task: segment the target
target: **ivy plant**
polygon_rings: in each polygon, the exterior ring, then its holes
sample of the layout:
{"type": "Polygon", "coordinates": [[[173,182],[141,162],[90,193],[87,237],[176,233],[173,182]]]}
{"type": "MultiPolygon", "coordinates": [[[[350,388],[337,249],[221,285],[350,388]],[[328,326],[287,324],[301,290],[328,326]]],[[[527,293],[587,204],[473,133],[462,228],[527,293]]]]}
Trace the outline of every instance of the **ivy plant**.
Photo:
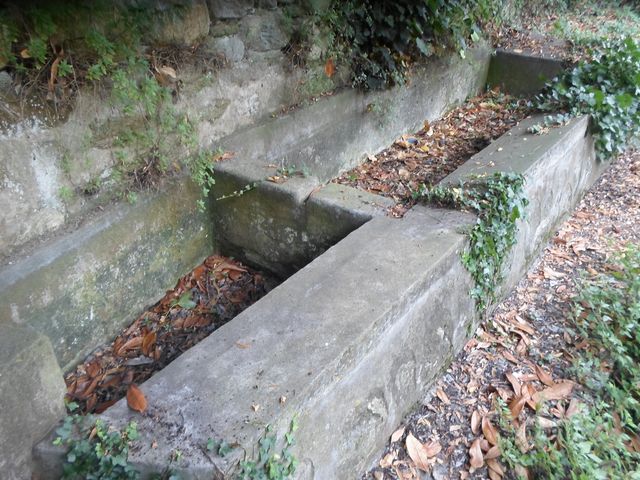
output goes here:
{"type": "Polygon", "coordinates": [[[464,183],[456,187],[450,186],[436,186],[430,189],[423,187],[415,195],[436,204],[469,210],[477,213],[477,220],[468,234],[470,244],[469,249],[462,254],[462,262],[473,278],[475,285],[470,294],[475,299],[478,311],[484,311],[491,303],[495,302],[497,293],[503,279],[503,264],[516,241],[517,221],[523,217],[524,209],[528,203],[523,191],[524,178],[521,174],[498,172],[491,176],[464,183]]]}
{"type": "MultiPolygon", "coordinates": [[[[128,462],[129,447],[130,443],[138,438],[137,425],[133,422],[129,423],[122,431],[107,425],[103,420],[88,416],[73,414],[66,417],[63,424],[56,432],[58,436],[54,441],[54,445],[65,446],[67,450],[63,467],[63,478],[72,480],[89,479],[118,480],[133,480],[139,478],[139,474],[128,462]]],[[[72,411],[78,406],[70,402],[68,408],[72,411]]]]}
{"type": "Polygon", "coordinates": [[[291,478],[295,473],[297,466],[297,460],[293,455],[290,450],[295,443],[294,434],[298,427],[297,416],[291,420],[287,433],[285,435],[283,447],[278,452],[278,439],[274,431],[272,426],[268,425],[263,436],[260,440],[258,446],[257,458],[246,460],[240,463],[240,471],[237,477],[242,480],[285,480],[291,478]]]}
{"type": "Polygon", "coordinates": [[[334,1],[322,17],[330,32],[337,58],[344,59],[351,64],[354,86],[366,89],[377,89],[404,83],[409,65],[421,57],[426,57],[453,49],[463,56],[469,40],[478,41],[481,30],[479,25],[496,13],[499,2],[495,0],[483,0],[479,1],[461,0],[448,2],[433,0],[412,0],[401,2],[386,2],[382,0],[350,0],[346,1],[334,1]]]}
{"type": "Polygon", "coordinates": [[[537,98],[539,107],[544,111],[558,112],[547,117],[547,122],[563,122],[576,115],[589,114],[593,122],[593,131],[597,150],[601,158],[606,159],[624,151],[630,139],[640,134],[640,45],[639,40],[629,37],[622,40],[605,42],[591,50],[590,60],[580,62],[577,66],[554,79],[537,98]]]}

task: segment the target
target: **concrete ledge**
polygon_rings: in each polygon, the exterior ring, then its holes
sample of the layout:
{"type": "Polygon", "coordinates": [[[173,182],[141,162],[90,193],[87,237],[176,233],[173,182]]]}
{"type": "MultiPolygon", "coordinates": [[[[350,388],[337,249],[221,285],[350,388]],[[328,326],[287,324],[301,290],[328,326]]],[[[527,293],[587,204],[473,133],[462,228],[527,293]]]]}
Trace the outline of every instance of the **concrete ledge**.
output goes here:
{"type": "Polygon", "coordinates": [[[525,196],[530,200],[525,219],[519,222],[517,243],[512,252],[510,263],[506,266],[504,290],[508,291],[517,283],[549,237],[562,220],[568,216],[583,194],[608,165],[597,160],[592,138],[589,134],[589,117],[576,118],[564,126],[550,129],[548,133],[541,135],[532,134],[527,130],[532,126],[543,122],[543,116],[536,116],[524,121],[475,156],[441,182],[453,184],[478,176],[490,175],[495,172],[514,172],[524,174],[526,182],[524,188],[525,196]]]}
{"type": "MultiPolygon", "coordinates": [[[[176,279],[214,251],[214,246],[207,215],[197,211],[196,201],[200,192],[186,179],[169,186],[168,193],[148,195],[135,205],[121,206],[69,235],[41,248],[29,258],[0,270],[0,325],[13,322],[27,324],[50,339],[60,365],[66,370],[97,346],[115,334],[146,306],[154,302],[160,293],[173,286],[176,279]]],[[[0,351],[7,348],[5,337],[0,337],[0,351]]]]}
{"type": "Polygon", "coordinates": [[[499,49],[492,55],[487,81],[490,87],[498,87],[505,92],[517,96],[530,96],[536,94],[544,87],[545,83],[557,76],[566,66],[562,61],[555,59],[535,56],[499,49]]]}
{"type": "Polygon", "coordinates": [[[437,119],[447,110],[484,87],[489,61],[489,49],[485,46],[470,51],[466,60],[455,54],[443,59],[436,59],[416,71],[407,85],[381,92],[363,93],[351,90],[343,91],[307,107],[233,135],[222,142],[223,149],[236,152],[236,157],[217,166],[217,185],[213,192],[216,197],[227,195],[248,185],[258,183],[255,189],[241,196],[227,199],[214,209],[214,220],[221,244],[225,250],[234,249],[245,259],[285,275],[291,274],[324,250],[315,247],[324,240],[313,237],[307,229],[308,212],[303,202],[314,195],[316,188],[345,170],[361,162],[363,154],[376,152],[387,146],[399,135],[417,129],[424,121],[437,119]],[[269,183],[265,178],[276,173],[277,167],[298,169],[307,173],[307,178],[292,178],[282,184],[269,183]]]}
{"type": "Polygon", "coordinates": [[[2,344],[0,351],[0,403],[2,410],[0,417],[0,471],[4,480],[19,480],[30,478],[32,465],[31,452],[33,444],[43,438],[54,424],[65,416],[65,409],[63,401],[66,388],[50,342],[45,336],[28,327],[10,323],[0,324],[0,340],[2,344]]]}

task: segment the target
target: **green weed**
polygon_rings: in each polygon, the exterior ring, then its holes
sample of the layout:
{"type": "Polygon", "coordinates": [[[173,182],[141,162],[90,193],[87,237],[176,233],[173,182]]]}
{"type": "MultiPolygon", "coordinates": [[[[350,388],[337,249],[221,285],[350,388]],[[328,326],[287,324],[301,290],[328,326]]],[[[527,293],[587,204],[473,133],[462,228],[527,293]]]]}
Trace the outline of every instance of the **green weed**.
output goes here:
{"type": "MultiPolygon", "coordinates": [[[[636,245],[628,248],[617,260],[615,269],[592,280],[585,281],[578,296],[574,300],[576,327],[591,344],[591,348],[583,352],[576,362],[576,370],[584,387],[582,408],[579,412],[559,421],[556,429],[544,429],[537,423],[530,437],[531,448],[524,452],[518,445],[516,434],[510,421],[502,421],[501,425],[506,434],[501,437],[502,458],[511,468],[526,467],[532,478],[559,479],[640,479],[640,454],[634,446],[638,444],[640,411],[640,246],[636,245]]],[[[510,415],[508,408],[502,403],[503,420],[510,415]]]]}

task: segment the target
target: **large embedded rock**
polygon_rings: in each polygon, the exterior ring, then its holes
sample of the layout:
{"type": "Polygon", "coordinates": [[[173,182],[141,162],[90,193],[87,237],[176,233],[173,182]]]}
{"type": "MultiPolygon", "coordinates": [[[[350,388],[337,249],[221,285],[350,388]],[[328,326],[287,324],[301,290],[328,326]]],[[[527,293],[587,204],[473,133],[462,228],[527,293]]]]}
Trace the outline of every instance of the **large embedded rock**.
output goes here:
{"type": "Polygon", "coordinates": [[[205,0],[174,0],[171,2],[159,2],[156,6],[156,11],[152,36],[154,40],[163,43],[173,44],[185,46],[190,46],[208,35],[210,26],[210,20],[208,8],[205,0]]]}
{"type": "Polygon", "coordinates": [[[31,477],[31,452],[33,444],[43,438],[64,415],[65,409],[63,400],[66,390],[62,374],[57,362],[50,342],[45,336],[28,327],[11,323],[0,323],[0,470],[3,480],[19,480],[31,477]]]}
{"type": "Polygon", "coordinates": [[[246,15],[252,11],[254,7],[254,0],[209,0],[207,1],[211,17],[217,19],[229,19],[240,18],[246,15]]]}

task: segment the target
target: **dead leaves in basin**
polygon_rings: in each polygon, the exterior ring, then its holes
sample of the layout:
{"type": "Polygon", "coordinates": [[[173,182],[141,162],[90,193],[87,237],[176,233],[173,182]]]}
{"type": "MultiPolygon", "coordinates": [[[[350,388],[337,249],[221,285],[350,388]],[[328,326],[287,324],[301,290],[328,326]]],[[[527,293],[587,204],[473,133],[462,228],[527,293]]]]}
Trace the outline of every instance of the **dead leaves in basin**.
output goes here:
{"type": "MultiPolygon", "coordinates": [[[[376,155],[370,155],[364,163],[334,180],[337,183],[348,185],[391,198],[397,203],[390,213],[395,216],[401,216],[416,202],[411,195],[424,183],[429,186],[434,185],[471,157],[514,126],[530,112],[524,102],[519,102],[508,96],[493,91],[469,100],[437,121],[424,123],[424,128],[413,135],[403,135],[390,147],[376,155]]],[[[372,110],[371,114],[385,115],[372,110]]]]}
{"type": "Polygon", "coordinates": [[[137,386],[189,348],[197,343],[263,296],[273,285],[273,281],[229,258],[218,256],[211,256],[191,272],[179,279],[175,287],[167,293],[157,304],[146,310],[109,345],[99,349],[66,376],[67,398],[79,404],[81,413],[100,413],[125,395],[130,408],[143,413],[147,407],[147,400],[137,386]]]}

